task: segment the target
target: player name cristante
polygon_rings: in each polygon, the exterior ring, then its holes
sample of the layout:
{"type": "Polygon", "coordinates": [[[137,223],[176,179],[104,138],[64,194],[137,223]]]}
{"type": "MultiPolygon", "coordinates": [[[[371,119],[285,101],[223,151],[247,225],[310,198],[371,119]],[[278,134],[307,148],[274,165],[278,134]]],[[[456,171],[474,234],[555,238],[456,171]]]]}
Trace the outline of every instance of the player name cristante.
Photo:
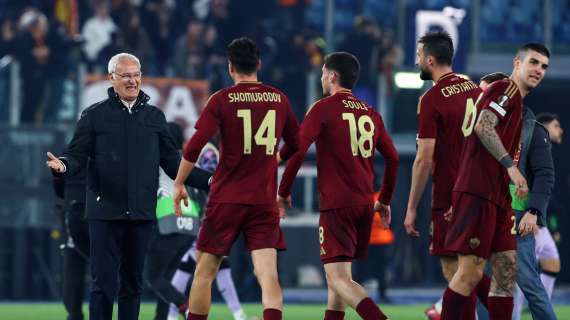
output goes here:
{"type": "Polygon", "coordinates": [[[466,81],[464,82],[443,87],[441,90],[442,95],[445,97],[449,97],[456,94],[476,89],[478,86],[474,83],[471,81],[466,81]]]}
{"type": "Polygon", "coordinates": [[[276,102],[281,103],[281,95],[277,93],[271,92],[232,92],[228,94],[228,98],[230,103],[237,102],[276,102]]]}

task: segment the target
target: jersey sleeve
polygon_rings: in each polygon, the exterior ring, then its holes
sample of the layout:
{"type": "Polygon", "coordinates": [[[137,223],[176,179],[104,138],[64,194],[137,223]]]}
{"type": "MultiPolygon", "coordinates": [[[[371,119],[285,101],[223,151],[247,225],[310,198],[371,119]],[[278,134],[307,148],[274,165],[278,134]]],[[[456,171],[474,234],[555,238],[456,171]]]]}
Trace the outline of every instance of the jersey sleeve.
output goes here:
{"type": "Polygon", "coordinates": [[[285,126],[284,127],[282,136],[285,143],[283,147],[280,151],[280,155],[281,159],[285,161],[289,159],[299,148],[299,125],[292,110],[292,108],[288,100],[285,97],[286,104],[285,108],[286,116],[285,126]]]}
{"type": "Polygon", "coordinates": [[[432,97],[427,95],[423,95],[420,99],[418,103],[418,138],[437,138],[437,110],[432,97]]]}
{"type": "Polygon", "coordinates": [[[318,107],[318,105],[314,105],[309,111],[300,127],[299,142],[299,149],[289,160],[286,167],[279,187],[278,194],[283,197],[289,196],[293,183],[295,177],[299,169],[303,162],[306,153],[309,147],[317,138],[322,130],[324,124],[322,116],[320,113],[321,108],[318,107]]]}
{"type": "Polygon", "coordinates": [[[479,103],[482,103],[481,110],[488,110],[494,113],[500,120],[504,119],[507,114],[510,110],[510,102],[512,98],[518,89],[515,83],[509,80],[510,81],[498,81],[493,83],[488,87],[484,91],[479,103]]]}
{"type": "Polygon", "coordinates": [[[384,159],[385,163],[382,186],[380,192],[379,201],[385,204],[389,205],[390,203],[395,189],[399,163],[399,156],[393,142],[386,129],[380,116],[376,114],[376,124],[379,134],[375,148],[380,152],[384,159]]]}
{"type": "Polygon", "coordinates": [[[218,94],[214,94],[208,101],[195,126],[196,131],[184,148],[183,153],[183,158],[190,162],[195,163],[197,160],[203,147],[219,129],[220,125],[221,116],[219,112],[220,108],[220,104],[218,94]]]}

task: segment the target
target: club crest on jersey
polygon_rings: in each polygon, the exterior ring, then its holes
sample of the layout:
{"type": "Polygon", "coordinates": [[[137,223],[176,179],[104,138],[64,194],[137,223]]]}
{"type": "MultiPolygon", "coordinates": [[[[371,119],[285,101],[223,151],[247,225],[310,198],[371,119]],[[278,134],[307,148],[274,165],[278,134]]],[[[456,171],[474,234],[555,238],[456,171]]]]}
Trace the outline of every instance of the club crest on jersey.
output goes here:
{"type": "Polygon", "coordinates": [[[469,241],[469,247],[470,245],[471,249],[475,249],[479,247],[480,243],[480,240],[477,238],[471,238],[469,241]]]}

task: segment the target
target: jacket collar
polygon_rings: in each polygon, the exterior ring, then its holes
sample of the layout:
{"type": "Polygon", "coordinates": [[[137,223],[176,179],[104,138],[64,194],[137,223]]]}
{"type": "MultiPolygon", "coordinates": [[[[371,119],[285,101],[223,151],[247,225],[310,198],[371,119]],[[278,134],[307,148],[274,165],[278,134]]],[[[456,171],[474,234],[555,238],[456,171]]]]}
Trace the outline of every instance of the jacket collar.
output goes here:
{"type": "MultiPolygon", "coordinates": [[[[134,112],[138,109],[144,107],[142,106],[146,105],[150,98],[146,93],[141,90],[140,90],[137,98],[134,105],[133,104],[132,111],[134,112]]],[[[123,106],[124,106],[120,99],[120,98],[116,92],[114,91],[113,87],[109,87],[107,91],[110,100],[115,102],[122,107],[123,106]]]]}

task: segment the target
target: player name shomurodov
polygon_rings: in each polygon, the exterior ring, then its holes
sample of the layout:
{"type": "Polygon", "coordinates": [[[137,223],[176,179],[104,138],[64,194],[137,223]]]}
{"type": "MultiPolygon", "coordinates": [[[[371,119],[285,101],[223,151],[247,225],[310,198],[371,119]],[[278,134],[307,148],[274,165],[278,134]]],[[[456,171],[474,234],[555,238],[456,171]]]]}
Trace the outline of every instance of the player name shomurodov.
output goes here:
{"type": "Polygon", "coordinates": [[[281,102],[281,95],[277,93],[271,92],[232,92],[228,94],[228,98],[230,103],[237,102],[281,102]]]}

